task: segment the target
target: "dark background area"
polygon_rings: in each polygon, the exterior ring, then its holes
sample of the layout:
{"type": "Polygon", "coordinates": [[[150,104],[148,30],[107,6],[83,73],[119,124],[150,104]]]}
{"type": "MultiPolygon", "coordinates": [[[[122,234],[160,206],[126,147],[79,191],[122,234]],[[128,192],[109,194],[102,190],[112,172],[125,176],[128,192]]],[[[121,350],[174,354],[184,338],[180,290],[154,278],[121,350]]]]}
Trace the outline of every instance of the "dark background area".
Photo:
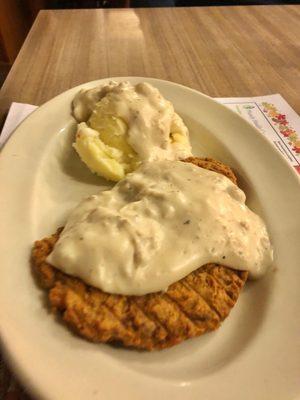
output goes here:
{"type": "MultiPolygon", "coordinates": [[[[169,1],[175,6],[207,6],[242,5],[253,5],[284,4],[299,4],[300,1],[290,0],[220,0],[174,0],[169,1]]],[[[47,2],[49,8],[104,8],[114,7],[117,6],[115,0],[55,0],[51,0],[47,2]]],[[[130,0],[128,6],[133,7],[144,7],[151,3],[156,3],[158,7],[161,6],[165,6],[166,0],[130,0]]],[[[122,0],[118,1],[122,4],[122,0]]]]}

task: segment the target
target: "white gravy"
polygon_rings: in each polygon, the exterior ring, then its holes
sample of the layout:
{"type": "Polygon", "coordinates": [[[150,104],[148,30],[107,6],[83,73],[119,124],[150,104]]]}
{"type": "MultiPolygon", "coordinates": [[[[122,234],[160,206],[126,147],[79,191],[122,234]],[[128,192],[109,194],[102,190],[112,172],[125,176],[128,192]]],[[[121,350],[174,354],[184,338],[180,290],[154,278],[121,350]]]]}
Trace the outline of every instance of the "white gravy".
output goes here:
{"type": "Polygon", "coordinates": [[[73,101],[73,114],[78,122],[87,121],[93,112],[97,112],[96,104],[101,100],[102,106],[105,110],[105,114],[120,117],[128,125],[127,140],[142,161],[169,160],[175,160],[187,158],[192,155],[189,140],[189,132],[179,115],[175,113],[173,105],[162,96],[158,90],[148,83],[140,83],[134,86],[128,82],[110,82],[109,84],[88,90],[82,90],[75,97],[73,101]]]}
{"type": "Polygon", "coordinates": [[[225,176],[190,164],[178,161],[159,161],[151,163],[145,163],[136,171],[128,175],[112,189],[92,196],[83,201],[73,210],[61,235],[52,252],[48,257],[48,262],[68,274],[79,277],[86,282],[107,292],[129,295],[137,295],[166,290],[169,285],[179,280],[206,263],[215,262],[235,269],[248,270],[253,278],[263,274],[272,260],[272,249],[266,228],[261,218],[248,209],[245,203],[245,194],[225,176]]]}

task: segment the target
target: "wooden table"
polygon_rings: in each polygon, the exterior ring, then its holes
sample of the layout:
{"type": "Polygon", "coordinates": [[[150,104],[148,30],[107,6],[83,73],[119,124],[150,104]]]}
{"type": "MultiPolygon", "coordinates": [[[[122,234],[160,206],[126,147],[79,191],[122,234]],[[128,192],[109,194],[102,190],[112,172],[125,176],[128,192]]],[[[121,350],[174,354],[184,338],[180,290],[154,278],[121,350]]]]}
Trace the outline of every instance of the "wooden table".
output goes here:
{"type": "MultiPolygon", "coordinates": [[[[171,80],[197,89],[211,96],[217,97],[238,96],[249,96],[279,93],[300,113],[300,99],[299,95],[300,83],[300,6],[251,6],[156,9],[138,9],[47,11],[40,12],[22,48],[0,93],[0,120],[3,119],[12,101],[23,102],[40,105],[54,96],[71,87],[87,81],[114,76],[145,76],[171,80]]],[[[17,392],[14,398],[11,392],[10,398],[19,399],[17,392]]]]}
{"type": "Polygon", "coordinates": [[[300,112],[300,100],[299,96],[300,82],[300,5],[287,5],[285,6],[244,6],[189,8],[67,10],[44,11],[40,12],[24,44],[0,93],[0,121],[8,109],[12,101],[23,102],[39,105],[66,89],[84,82],[100,78],[114,76],[145,76],[166,79],[195,88],[211,96],[219,97],[234,96],[248,96],[280,93],[299,114],[300,112]]]}

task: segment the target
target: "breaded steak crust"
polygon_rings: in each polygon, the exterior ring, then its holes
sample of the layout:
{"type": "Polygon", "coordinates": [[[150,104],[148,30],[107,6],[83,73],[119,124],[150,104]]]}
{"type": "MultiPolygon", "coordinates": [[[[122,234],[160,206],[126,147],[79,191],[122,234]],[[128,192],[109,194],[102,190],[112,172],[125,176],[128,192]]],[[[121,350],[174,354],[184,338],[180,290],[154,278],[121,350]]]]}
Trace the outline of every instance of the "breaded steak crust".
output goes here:
{"type": "MultiPolygon", "coordinates": [[[[59,229],[55,234],[48,238],[35,242],[32,254],[32,268],[42,287],[48,290],[48,297],[52,311],[61,315],[63,320],[76,332],[89,340],[96,342],[111,342],[120,343],[125,346],[148,350],[161,349],[173,346],[189,338],[198,336],[208,331],[215,330],[228,315],[238,298],[240,292],[248,276],[247,272],[234,270],[217,264],[208,264],[191,273],[181,280],[171,285],[167,291],[139,296],[130,296],[110,294],[85,284],[82,280],[66,275],[46,262],[46,258],[53,248],[62,229],[59,229]]],[[[236,184],[236,179],[230,168],[212,159],[201,159],[192,157],[184,161],[224,174],[236,184]]]]}

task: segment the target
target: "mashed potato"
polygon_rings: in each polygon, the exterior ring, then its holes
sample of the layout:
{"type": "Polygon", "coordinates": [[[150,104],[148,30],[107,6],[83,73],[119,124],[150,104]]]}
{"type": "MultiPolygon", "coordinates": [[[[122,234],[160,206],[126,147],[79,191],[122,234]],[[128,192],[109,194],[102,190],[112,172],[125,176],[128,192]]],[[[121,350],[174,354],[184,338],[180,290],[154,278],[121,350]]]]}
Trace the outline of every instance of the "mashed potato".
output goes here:
{"type": "MultiPolygon", "coordinates": [[[[105,117],[102,121],[103,127],[97,129],[92,129],[84,122],[79,124],[76,136],[76,141],[73,145],[82,160],[89,168],[93,172],[109,180],[118,181],[122,179],[129,172],[135,170],[140,163],[136,154],[126,141],[127,126],[122,120],[116,117],[105,117]]],[[[92,123],[90,126],[94,126],[92,123]]]]}
{"type": "Polygon", "coordinates": [[[118,83],[112,82],[107,85],[89,90],[81,91],[75,98],[73,102],[73,114],[79,123],[74,146],[81,159],[91,171],[110,180],[117,181],[123,178],[126,174],[135,170],[143,161],[174,160],[185,158],[191,155],[188,131],[182,120],[175,112],[172,104],[163,98],[157,89],[146,83],[141,83],[134,86],[127,82],[118,83]]]}

